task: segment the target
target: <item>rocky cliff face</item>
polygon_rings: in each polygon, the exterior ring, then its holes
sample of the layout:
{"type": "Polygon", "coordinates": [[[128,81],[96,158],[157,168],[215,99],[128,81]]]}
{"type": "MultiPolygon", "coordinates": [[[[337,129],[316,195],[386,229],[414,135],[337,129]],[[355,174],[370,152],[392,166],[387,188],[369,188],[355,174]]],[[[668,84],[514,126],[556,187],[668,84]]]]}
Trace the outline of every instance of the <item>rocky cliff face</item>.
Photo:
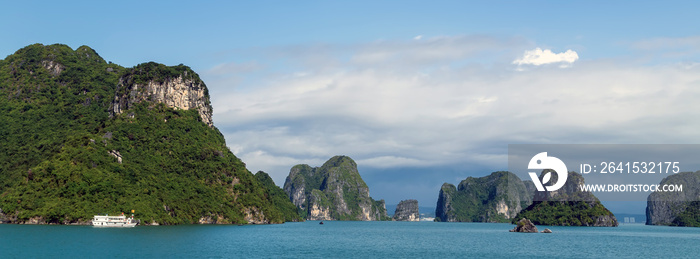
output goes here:
{"type": "Polygon", "coordinates": [[[476,178],[470,177],[464,180],[460,183],[458,188],[451,184],[447,183],[443,184],[438,199],[436,210],[436,220],[446,222],[508,222],[523,208],[529,205],[532,201],[532,197],[527,191],[525,184],[515,175],[509,172],[495,172],[488,176],[476,178]]]}
{"type": "Polygon", "coordinates": [[[284,190],[294,205],[306,214],[306,219],[311,220],[361,220],[365,221],[376,220],[387,220],[387,216],[384,201],[375,201],[369,195],[369,189],[360,176],[356,164],[351,158],[344,156],[336,156],[327,161],[323,166],[314,168],[307,165],[297,165],[292,168],[284,184],[284,190]]]}
{"type": "Polygon", "coordinates": [[[696,172],[685,172],[668,176],[661,181],[659,185],[665,185],[670,184],[683,186],[683,192],[655,192],[648,195],[646,212],[647,218],[646,225],[668,225],[695,226],[695,224],[689,224],[688,220],[696,222],[700,219],[700,215],[690,215],[691,213],[685,213],[689,208],[692,209],[695,207],[693,202],[698,200],[700,196],[700,171],[696,172]]]}
{"type": "Polygon", "coordinates": [[[412,199],[409,200],[404,200],[400,202],[397,206],[394,214],[392,219],[395,221],[420,221],[420,216],[418,202],[419,201],[412,199]]]}
{"type": "MultiPolygon", "coordinates": [[[[584,192],[579,190],[579,186],[584,184],[584,180],[582,176],[575,172],[569,172],[566,184],[559,190],[550,192],[546,191],[542,192],[536,191],[534,197],[534,202],[515,216],[512,222],[518,222],[519,219],[526,218],[538,225],[588,226],[593,226],[614,227],[618,226],[618,222],[613,214],[606,208],[602,204],[591,192],[584,192]]],[[[552,174],[551,182],[556,184],[557,178],[557,174],[552,174]]],[[[540,180],[549,171],[545,170],[540,174],[540,180]]]]}
{"type": "MultiPolygon", "coordinates": [[[[306,187],[307,183],[307,179],[314,180],[319,177],[316,173],[316,169],[304,164],[305,165],[297,165],[292,167],[283,187],[283,189],[289,197],[293,204],[299,208],[303,211],[308,211],[308,207],[307,198],[308,195],[306,187]]],[[[314,182],[309,184],[317,187],[318,183],[314,182]]]]}
{"type": "MultiPolygon", "coordinates": [[[[580,186],[585,183],[582,175],[572,171],[573,172],[568,172],[567,181],[563,187],[555,191],[546,191],[540,192],[534,189],[534,201],[578,201],[595,202],[600,201],[590,192],[584,192],[579,190],[580,186]]],[[[558,176],[556,173],[552,173],[550,182],[555,183],[558,181],[558,176]]],[[[544,170],[540,175],[540,179],[551,170],[544,170]]]]}
{"type": "Polygon", "coordinates": [[[142,64],[131,70],[131,72],[119,78],[119,83],[117,86],[117,93],[112,104],[110,111],[112,115],[118,115],[129,109],[133,108],[135,104],[145,101],[156,103],[162,103],[169,107],[182,110],[197,109],[201,119],[204,123],[211,127],[213,126],[212,117],[212,110],[206,85],[201,81],[195,73],[185,66],[171,68],[155,63],[142,64]]]}
{"type": "Polygon", "coordinates": [[[457,221],[455,218],[455,213],[452,213],[453,210],[452,205],[452,201],[457,191],[456,187],[452,184],[444,183],[441,188],[438,199],[436,209],[435,216],[436,214],[436,220],[444,222],[453,222],[457,221]]]}
{"type": "Polygon", "coordinates": [[[10,220],[3,212],[1,208],[0,209],[0,224],[9,223],[11,222],[11,218],[10,220]]]}

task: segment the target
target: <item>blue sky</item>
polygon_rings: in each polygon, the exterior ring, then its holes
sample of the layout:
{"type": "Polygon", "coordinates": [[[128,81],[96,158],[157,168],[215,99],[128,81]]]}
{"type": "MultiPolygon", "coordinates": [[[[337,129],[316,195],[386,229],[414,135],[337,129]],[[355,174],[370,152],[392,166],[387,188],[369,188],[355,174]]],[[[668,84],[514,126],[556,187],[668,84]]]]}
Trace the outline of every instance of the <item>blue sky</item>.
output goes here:
{"type": "Polygon", "coordinates": [[[209,87],[214,108],[214,124],[223,132],[232,151],[246,162],[250,171],[265,170],[281,186],[292,165],[303,163],[318,166],[333,155],[347,154],[356,160],[373,196],[394,204],[403,199],[418,199],[422,206],[434,206],[442,182],[457,183],[468,176],[484,176],[493,171],[507,169],[507,144],[521,143],[698,143],[698,116],[700,36],[697,32],[699,3],[675,1],[271,1],[156,1],[58,1],[42,3],[14,1],[2,4],[0,56],[9,55],[21,47],[35,43],[63,43],[75,48],[87,44],[107,60],[128,67],[151,60],[169,65],[187,64],[200,74],[209,87]]]}

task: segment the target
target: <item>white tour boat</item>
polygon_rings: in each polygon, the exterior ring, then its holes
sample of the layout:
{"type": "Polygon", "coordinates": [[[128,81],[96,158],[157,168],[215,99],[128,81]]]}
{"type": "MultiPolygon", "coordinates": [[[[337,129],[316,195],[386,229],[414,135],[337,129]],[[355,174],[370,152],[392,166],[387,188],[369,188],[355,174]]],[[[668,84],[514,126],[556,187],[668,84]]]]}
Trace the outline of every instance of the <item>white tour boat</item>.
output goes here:
{"type": "Polygon", "coordinates": [[[133,213],[128,219],[122,212],[122,216],[95,215],[92,221],[92,225],[96,227],[132,227],[136,226],[137,222],[133,217],[133,213]]]}

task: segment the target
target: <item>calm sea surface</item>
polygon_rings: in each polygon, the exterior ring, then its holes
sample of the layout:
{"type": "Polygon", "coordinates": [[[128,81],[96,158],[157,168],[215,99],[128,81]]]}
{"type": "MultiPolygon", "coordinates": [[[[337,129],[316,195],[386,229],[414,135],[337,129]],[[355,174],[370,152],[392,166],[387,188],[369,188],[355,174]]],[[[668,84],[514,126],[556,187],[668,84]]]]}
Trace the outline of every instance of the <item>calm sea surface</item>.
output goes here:
{"type": "Polygon", "coordinates": [[[507,231],[514,226],[509,224],[410,222],[348,222],[328,221],[321,225],[314,221],[258,226],[233,226],[209,225],[138,227],[127,229],[102,229],[89,226],[0,225],[0,258],[112,258],[116,257],[145,258],[201,257],[210,258],[393,258],[516,257],[595,258],[606,257],[653,258],[700,258],[700,228],[691,228],[648,226],[637,224],[622,225],[617,228],[549,227],[555,233],[545,234],[511,233],[507,231]]]}

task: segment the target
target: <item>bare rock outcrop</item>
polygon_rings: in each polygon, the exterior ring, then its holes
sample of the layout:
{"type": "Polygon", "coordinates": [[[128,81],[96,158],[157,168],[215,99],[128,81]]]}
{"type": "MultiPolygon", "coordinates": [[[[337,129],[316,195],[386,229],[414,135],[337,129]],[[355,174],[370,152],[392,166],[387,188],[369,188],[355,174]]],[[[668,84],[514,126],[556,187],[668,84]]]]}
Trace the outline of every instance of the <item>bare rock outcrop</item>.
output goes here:
{"type": "Polygon", "coordinates": [[[509,231],[511,232],[515,232],[532,233],[538,233],[538,230],[536,226],[529,220],[525,218],[523,218],[517,222],[515,227],[509,231]]]}
{"type": "Polygon", "coordinates": [[[51,60],[43,60],[41,63],[44,68],[48,70],[51,75],[55,77],[59,75],[65,70],[65,66],[55,61],[51,60]]]}
{"type": "Polygon", "coordinates": [[[408,200],[404,200],[400,202],[397,206],[394,214],[391,220],[398,221],[420,221],[420,215],[419,210],[418,201],[414,199],[410,199],[408,200]]]}
{"type": "Polygon", "coordinates": [[[155,103],[162,103],[169,107],[184,110],[197,109],[201,119],[204,123],[211,127],[213,126],[212,117],[212,109],[209,98],[208,90],[206,86],[192,70],[185,66],[169,67],[151,62],[139,65],[130,72],[120,78],[115,98],[111,105],[110,116],[118,115],[131,108],[136,104],[145,101],[149,101],[155,103]]]}

